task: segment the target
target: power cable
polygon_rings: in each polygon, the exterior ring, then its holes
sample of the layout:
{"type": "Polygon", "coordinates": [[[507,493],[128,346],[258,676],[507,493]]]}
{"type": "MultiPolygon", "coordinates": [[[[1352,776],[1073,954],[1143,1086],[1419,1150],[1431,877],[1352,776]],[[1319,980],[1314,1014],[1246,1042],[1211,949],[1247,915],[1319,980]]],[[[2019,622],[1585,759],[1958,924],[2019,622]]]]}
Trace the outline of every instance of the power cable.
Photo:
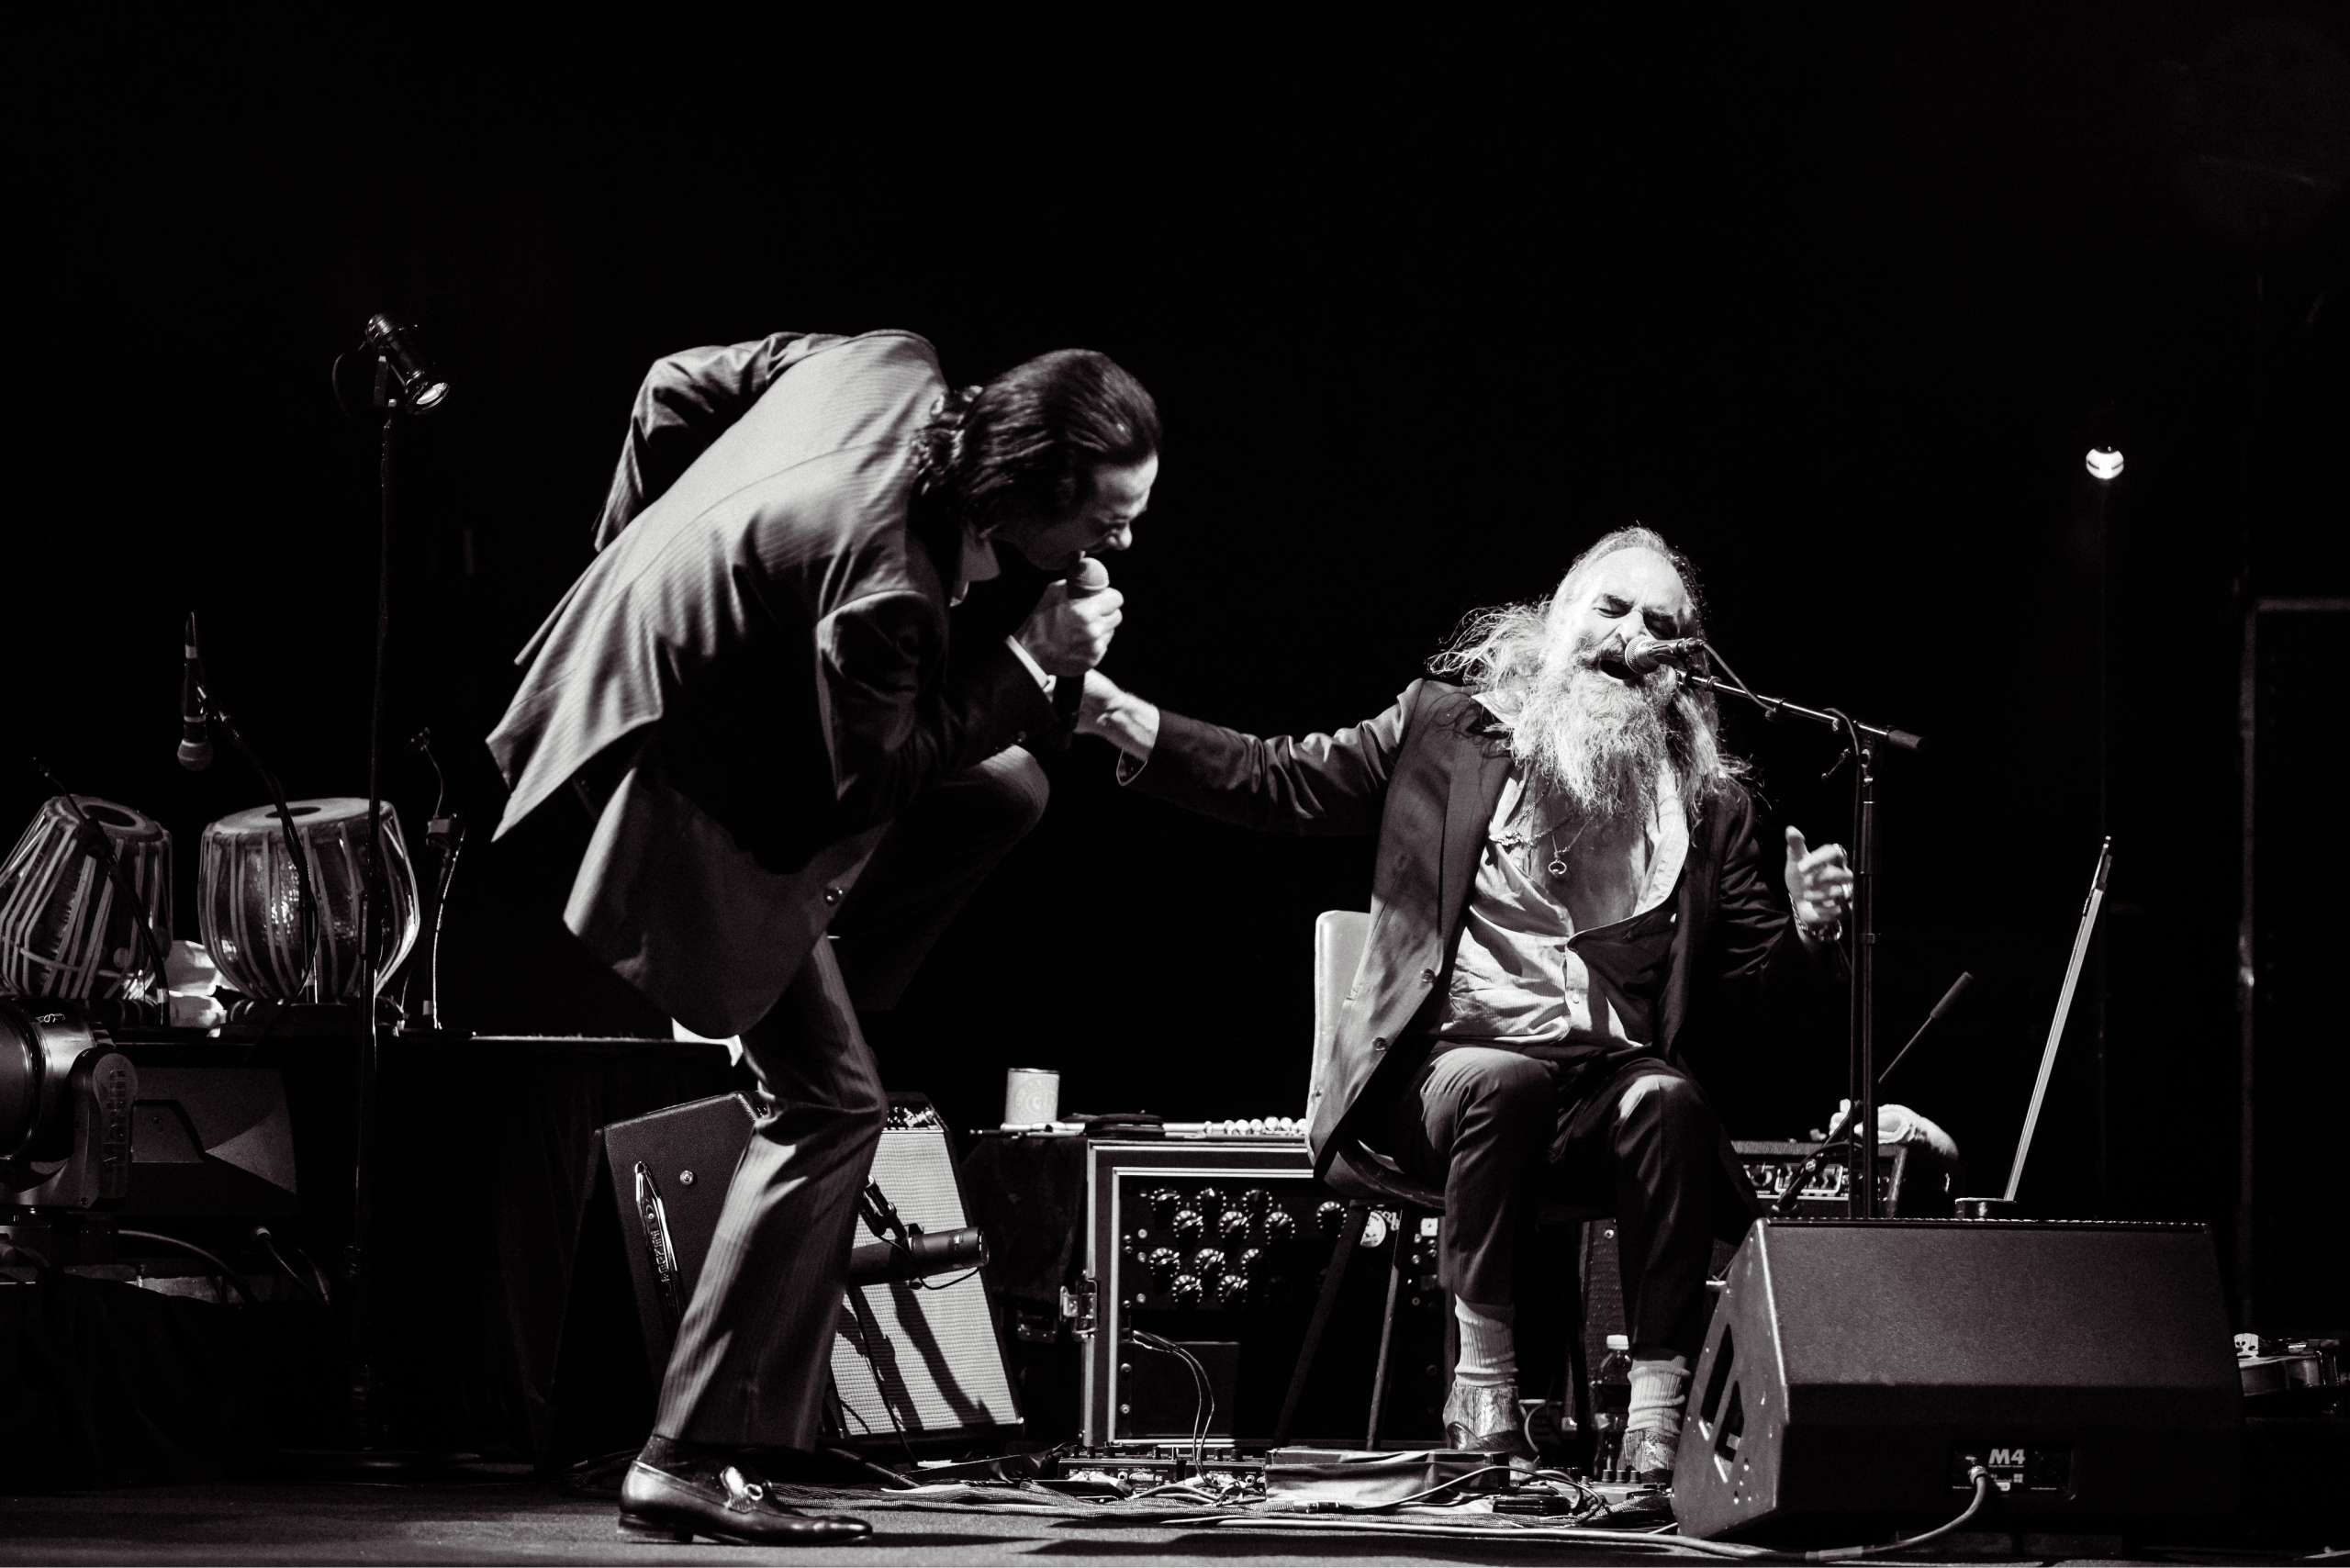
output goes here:
{"type": "Polygon", "coordinates": [[[1969,1476],[1974,1484],[1974,1495],[1964,1511],[1945,1524],[1920,1534],[1881,1546],[1853,1546],[1803,1553],[1802,1561],[1809,1562],[1834,1562],[1911,1549],[1946,1536],[1971,1520],[1982,1509],[1990,1495],[1991,1472],[1979,1462],[1970,1466],[1969,1476]]]}
{"type": "Polygon", "coordinates": [[[1126,1332],[1130,1339],[1147,1348],[1179,1359],[1190,1372],[1195,1385],[1195,1411],[1192,1444],[1192,1462],[1197,1467],[1204,1464],[1204,1438],[1213,1421],[1215,1406],[1212,1385],[1203,1365],[1191,1351],[1160,1336],[1131,1327],[1126,1332]]]}
{"type": "Polygon", "coordinates": [[[122,1227],[117,1234],[121,1238],[146,1241],[180,1249],[202,1259],[214,1266],[226,1284],[233,1288],[248,1305],[259,1305],[258,1302],[237,1271],[217,1254],[196,1244],[169,1235],[122,1227]]]}
{"type": "Polygon", "coordinates": [[[263,1248],[278,1268],[297,1288],[321,1306],[328,1305],[322,1274],[314,1279],[306,1279],[295,1270],[280,1249],[274,1237],[265,1225],[256,1225],[252,1230],[250,1238],[263,1248]]]}

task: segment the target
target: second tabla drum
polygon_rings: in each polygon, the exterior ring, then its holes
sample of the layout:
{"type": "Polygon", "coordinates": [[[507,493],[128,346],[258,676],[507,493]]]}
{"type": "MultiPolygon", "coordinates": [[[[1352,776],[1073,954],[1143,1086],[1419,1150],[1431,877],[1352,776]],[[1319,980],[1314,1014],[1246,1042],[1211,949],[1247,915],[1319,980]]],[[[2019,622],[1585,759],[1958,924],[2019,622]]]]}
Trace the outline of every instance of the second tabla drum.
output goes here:
{"type": "MultiPolygon", "coordinates": [[[[305,999],[308,970],[298,884],[274,807],[263,805],[220,819],[205,829],[200,846],[198,917],[201,934],[227,984],[249,997],[278,1001],[305,999]]],[[[320,998],[328,1002],[356,1000],[365,989],[360,926],[367,839],[366,801],[356,798],[326,798],[288,802],[324,922],[320,998]]],[[[388,921],[379,917],[380,975],[394,973],[415,941],[419,928],[416,880],[394,806],[383,802],[381,823],[389,898],[388,921]]]]}
{"type": "MultiPolygon", "coordinates": [[[[160,983],[152,958],[137,928],[139,913],[118,899],[116,885],[81,845],[79,825],[62,795],[46,801],[0,868],[0,991],[23,997],[119,998],[160,983]]],[[[92,797],[76,796],[83,813],[102,831],[142,900],[161,942],[171,941],[171,835],[157,822],[129,807],[92,797]]]]}

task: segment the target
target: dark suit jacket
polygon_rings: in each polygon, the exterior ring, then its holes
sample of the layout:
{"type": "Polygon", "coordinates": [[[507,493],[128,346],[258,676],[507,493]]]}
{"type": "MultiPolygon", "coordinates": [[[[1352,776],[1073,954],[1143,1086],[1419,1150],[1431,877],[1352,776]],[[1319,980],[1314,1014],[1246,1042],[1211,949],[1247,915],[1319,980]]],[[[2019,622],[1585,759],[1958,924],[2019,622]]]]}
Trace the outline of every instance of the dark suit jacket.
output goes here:
{"type": "MultiPolygon", "coordinates": [[[[1318,1049],[1310,1090],[1309,1137],[1319,1171],[1326,1169],[1339,1142],[1360,1132],[1348,1123],[1371,1089],[1416,1067],[1449,979],[1487,830],[1510,769],[1505,737],[1483,705],[1455,686],[1416,680],[1379,717],[1331,734],[1261,739],[1165,711],[1149,761],[1131,777],[1137,790],[1248,827],[1317,834],[1378,834],[1370,938],[1337,1027],[1318,1049]]],[[[1693,834],[1680,889],[1676,934],[1662,1006],[1659,1050],[1676,1061],[1695,1025],[1774,993],[1809,997],[1835,958],[1816,964],[1803,950],[1783,895],[1763,873],[1750,796],[1736,788],[1709,804],[1693,834]]]]}
{"type": "Polygon", "coordinates": [[[914,476],[911,442],[945,386],[930,344],[912,334],[886,330],[853,337],[795,334],[671,357],[648,375],[599,536],[599,554],[524,652],[521,687],[487,742],[511,789],[501,834],[575,779],[591,780],[599,823],[573,887],[565,921],[590,948],[682,1023],[704,1035],[732,1036],[761,1015],[788,984],[891,815],[930,781],[1052,724],[1051,709],[1033,678],[1000,642],[947,655],[947,608],[955,561],[937,563],[906,526],[914,476]]]}

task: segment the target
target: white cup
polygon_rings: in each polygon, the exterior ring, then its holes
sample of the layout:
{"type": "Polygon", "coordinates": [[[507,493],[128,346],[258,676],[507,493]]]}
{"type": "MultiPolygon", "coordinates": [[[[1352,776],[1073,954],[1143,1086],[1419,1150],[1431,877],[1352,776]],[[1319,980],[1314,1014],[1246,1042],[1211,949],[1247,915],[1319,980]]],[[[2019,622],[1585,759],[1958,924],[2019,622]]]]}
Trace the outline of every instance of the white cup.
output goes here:
{"type": "Polygon", "coordinates": [[[1035,1126],[1058,1120],[1059,1075],[1057,1070],[1013,1069],[1007,1071],[1003,1121],[1006,1126],[1035,1126]]]}

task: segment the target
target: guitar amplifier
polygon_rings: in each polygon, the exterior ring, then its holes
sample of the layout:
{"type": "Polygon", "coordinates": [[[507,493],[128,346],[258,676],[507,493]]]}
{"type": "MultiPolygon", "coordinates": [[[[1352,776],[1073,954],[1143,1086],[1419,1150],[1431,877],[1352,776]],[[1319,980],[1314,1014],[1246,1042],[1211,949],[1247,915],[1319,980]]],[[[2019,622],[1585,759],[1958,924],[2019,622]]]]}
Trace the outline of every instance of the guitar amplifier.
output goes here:
{"type": "MultiPolygon", "coordinates": [[[[934,1446],[1021,1425],[997,1337],[985,1283],[976,1270],[947,1279],[876,1282],[845,1289],[832,1353],[837,1439],[851,1444],[934,1446]]],[[[698,1283],[734,1170],[753,1128],[753,1111],[743,1095],[728,1093],[607,1126],[600,1134],[649,1365],[656,1384],[666,1369],[679,1322],[698,1283]]],[[[968,1223],[946,1128],[925,1096],[895,1092],[869,1174],[907,1224],[928,1233],[957,1228],[968,1223]]]]}

